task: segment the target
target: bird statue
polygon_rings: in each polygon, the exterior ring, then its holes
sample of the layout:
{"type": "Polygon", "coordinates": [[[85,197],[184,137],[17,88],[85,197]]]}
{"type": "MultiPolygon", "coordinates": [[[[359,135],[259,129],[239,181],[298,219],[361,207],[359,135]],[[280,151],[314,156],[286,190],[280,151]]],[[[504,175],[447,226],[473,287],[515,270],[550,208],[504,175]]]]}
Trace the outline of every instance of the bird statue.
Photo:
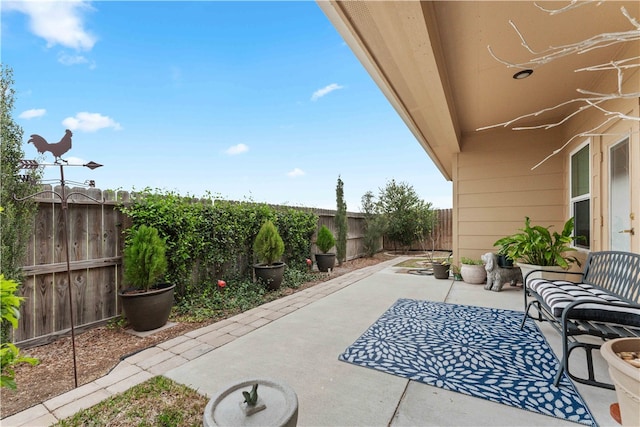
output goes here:
{"type": "Polygon", "coordinates": [[[61,158],[62,155],[70,150],[72,146],[72,133],[69,129],[65,129],[65,134],[59,142],[55,143],[48,143],[42,136],[35,134],[31,135],[31,139],[28,140],[29,143],[33,143],[39,153],[43,153],[48,151],[54,155],[55,159],[55,163],[59,163],[61,161],[68,163],[67,161],[61,158]]]}

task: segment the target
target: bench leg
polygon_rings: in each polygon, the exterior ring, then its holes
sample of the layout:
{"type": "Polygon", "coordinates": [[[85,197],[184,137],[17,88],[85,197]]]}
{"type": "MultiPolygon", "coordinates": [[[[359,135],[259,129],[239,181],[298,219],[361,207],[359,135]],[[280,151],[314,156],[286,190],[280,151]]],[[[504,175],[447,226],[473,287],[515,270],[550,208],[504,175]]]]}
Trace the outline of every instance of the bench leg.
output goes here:
{"type": "Polygon", "coordinates": [[[572,380],[580,383],[613,390],[616,388],[611,384],[602,382],[595,379],[595,375],[593,363],[593,350],[599,349],[600,345],[576,341],[572,342],[569,342],[570,337],[566,330],[566,324],[565,324],[562,331],[563,350],[562,351],[562,359],[560,363],[559,369],[554,379],[554,386],[558,387],[564,371],[572,380]],[[575,348],[580,348],[584,349],[587,364],[588,378],[577,377],[570,372],[569,363],[570,355],[575,348]]]}
{"type": "Polygon", "coordinates": [[[526,305],[524,314],[523,319],[520,326],[520,330],[522,330],[523,329],[527,319],[528,318],[541,322],[545,320],[542,316],[541,313],[539,306],[539,302],[535,300],[533,300],[526,305]],[[533,316],[530,315],[530,308],[535,305],[538,314],[537,318],[533,316]]]}

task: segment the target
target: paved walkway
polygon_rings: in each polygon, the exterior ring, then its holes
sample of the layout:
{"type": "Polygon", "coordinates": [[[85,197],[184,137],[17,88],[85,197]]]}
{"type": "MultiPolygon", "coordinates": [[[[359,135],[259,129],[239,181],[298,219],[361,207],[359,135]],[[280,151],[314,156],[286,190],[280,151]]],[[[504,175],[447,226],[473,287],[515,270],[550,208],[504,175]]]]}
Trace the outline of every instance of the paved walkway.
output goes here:
{"type": "MultiPolygon", "coordinates": [[[[406,269],[392,267],[403,260],[399,258],[347,274],[157,345],[125,359],[108,375],[1,421],[2,426],[47,426],[157,375],[164,375],[210,396],[232,382],[251,377],[275,378],[284,381],[295,390],[299,400],[299,426],[463,426],[577,425],[568,422],[426,385],[391,375],[341,362],[336,357],[353,342],[390,306],[399,298],[411,298],[518,310],[522,310],[522,290],[508,286],[500,293],[486,291],[480,286],[406,273],[406,269]]],[[[609,405],[617,400],[613,391],[578,385],[579,390],[600,425],[617,426],[609,415],[609,405]]],[[[542,330],[557,355],[561,343],[556,333],[543,325],[542,330]]],[[[597,372],[606,372],[606,362],[596,360],[597,372]]]]}

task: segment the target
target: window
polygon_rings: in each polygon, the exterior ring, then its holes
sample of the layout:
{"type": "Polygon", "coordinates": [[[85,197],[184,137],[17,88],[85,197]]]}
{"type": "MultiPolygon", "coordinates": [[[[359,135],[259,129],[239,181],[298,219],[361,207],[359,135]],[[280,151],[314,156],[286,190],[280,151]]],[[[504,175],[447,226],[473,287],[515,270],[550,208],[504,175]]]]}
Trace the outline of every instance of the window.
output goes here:
{"type": "Polygon", "coordinates": [[[577,238],[574,241],[574,245],[579,248],[590,249],[590,230],[591,226],[590,209],[590,157],[589,144],[588,142],[571,155],[570,173],[571,181],[570,185],[571,189],[570,201],[571,213],[574,218],[574,234],[577,238]]]}

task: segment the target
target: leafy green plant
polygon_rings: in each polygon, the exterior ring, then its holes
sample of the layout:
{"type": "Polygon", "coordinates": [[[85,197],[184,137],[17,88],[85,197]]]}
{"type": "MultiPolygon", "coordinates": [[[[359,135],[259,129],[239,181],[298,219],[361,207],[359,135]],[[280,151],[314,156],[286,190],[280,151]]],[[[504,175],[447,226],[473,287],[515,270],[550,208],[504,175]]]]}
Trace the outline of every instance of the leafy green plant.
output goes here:
{"type": "Polygon", "coordinates": [[[284,252],[284,243],[275,225],[271,220],[267,220],[262,225],[255,239],[253,247],[254,252],[260,261],[265,264],[270,265],[279,260],[284,252]]]}
{"type": "Polygon", "coordinates": [[[322,225],[319,230],[316,241],[316,245],[322,253],[327,253],[331,248],[335,246],[336,241],[332,233],[326,225],[322,225]]]}
{"type": "Polygon", "coordinates": [[[460,262],[462,263],[460,264],[475,265],[483,265],[483,264],[482,260],[477,259],[473,259],[466,257],[461,257],[460,262]]]}
{"type": "MultiPolygon", "coordinates": [[[[0,346],[0,387],[6,387],[12,389],[16,389],[14,366],[20,363],[28,363],[34,365],[38,363],[37,359],[21,355],[19,350],[13,343],[7,342],[3,342],[0,346]]],[[[19,306],[24,298],[20,297],[16,295],[18,283],[12,280],[5,279],[4,275],[0,274],[0,296],[1,318],[2,323],[7,322],[14,328],[18,328],[19,310],[19,306]]]]}
{"type": "Polygon", "coordinates": [[[371,209],[374,213],[379,215],[383,219],[375,226],[382,227],[384,235],[390,239],[394,244],[399,244],[407,250],[415,241],[422,241],[430,234],[434,223],[433,219],[434,213],[431,204],[421,200],[413,187],[406,182],[387,181],[386,187],[380,189],[378,201],[374,200],[373,194],[369,192],[363,196],[363,205],[367,204],[366,209],[371,209]]]}
{"type": "Polygon", "coordinates": [[[287,207],[276,207],[265,204],[248,201],[239,202],[214,199],[209,195],[202,199],[180,196],[172,192],[155,192],[149,189],[131,195],[131,199],[119,205],[119,209],[130,219],[133,227],[144,225],[152,226],[158,229],[159,235],[165,239],[168,268],[165,276],[167,281],[175,284],[177,302],[192,296],[198,297],[217,277],[250,277],[251,270],[252,245],[261,226],[267,219],[274,222],[285,245],[285,251],[282,256],[287,265],[303,268],[311,250],[312,238],[317,228],[317,215],[306,210],[287,207]]]}
{"type": "MultiPolygon", "coordinates": [[[[18,200],[36,192],[38,188],[38,181],[42,174],[42,167],[32,170],[25,171],[20,169],[20,161],[25,157],[22,149],[23,139],[23,130],[13,119],[12,114],[15,103],[15,93],[12,68],[0,64],[0,205],[4,208],[0,218],[1,227],[0,238],[0,272],[7,279],[22,281],[22,268],[27,248],[27,244],[33,230],[34,219],[37,211],[37,203],[32,199],[18,200]],[[26,174],[28,180],[21,179],[26,174]]],[[[9,336],[9,324],[4,323],[0,332],[0,342],[8,341],[9,336]]]]}
{"type": "Polygon", "coordinates": [[[138,289],[148,290],[153,286],[163,277],[167,270],[166,247],[165,241],[160,237],[156,228],[142,225],[137,228],[130,229],[128,238],[124,253],[124,274],[126,282],[130,285],[138,289]]]}
{"type": "Polygon", "coordinates": [[[496,241],[493,246],[499,246],[499,253],[505,255],[514,260],[518,260],[524,263],[542,266],[559,266],[567,269],[572,263],[580,264],[579,260],[572,256],[567,256],[566,252],[577,250],[569,246],[574,239],[573,235],[574,225],[574,218],[570,218],[565,224],[561,233],[553,232],[553,235],[548,229],[552,227],[531,226],[529,217],[525,217],[525,227],[519,230],[520,232],[502,238],[496,241]]]}

